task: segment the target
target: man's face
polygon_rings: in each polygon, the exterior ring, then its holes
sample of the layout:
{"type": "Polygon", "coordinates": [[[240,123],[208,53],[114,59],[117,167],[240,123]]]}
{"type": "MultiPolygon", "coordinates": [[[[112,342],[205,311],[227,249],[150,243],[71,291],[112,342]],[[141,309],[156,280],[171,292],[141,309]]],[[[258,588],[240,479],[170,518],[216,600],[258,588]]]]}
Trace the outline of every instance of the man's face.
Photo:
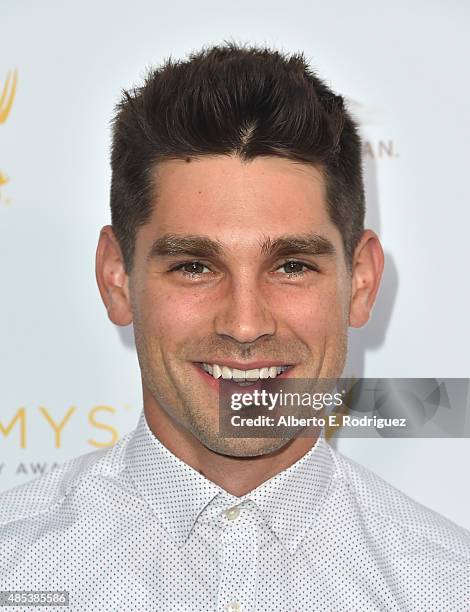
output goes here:
{"type": "Polygon", "coordinates": [[[161,410],[210,449],[226,455],[253,456],[273,451],[288,443],[287,439],[228,439],[218,434],[218,381],[204,370],[202,364],[234,367],[243,371],[283,365],[291,366],[281,376],[297,378],[334,378],[341,375],[346,355],[348,318],[351,283],[346,265],[340,232],[327,215],[324,181],[320,172],[309,166],[278,158],[258,158],[245,164],[235,157],[216,156],[199,160],[163,162],[155,171],[157,198],[150,221],[137,232],[134,266],[129,283],[136,345],[140,363],[147,409],[161,410]]]}

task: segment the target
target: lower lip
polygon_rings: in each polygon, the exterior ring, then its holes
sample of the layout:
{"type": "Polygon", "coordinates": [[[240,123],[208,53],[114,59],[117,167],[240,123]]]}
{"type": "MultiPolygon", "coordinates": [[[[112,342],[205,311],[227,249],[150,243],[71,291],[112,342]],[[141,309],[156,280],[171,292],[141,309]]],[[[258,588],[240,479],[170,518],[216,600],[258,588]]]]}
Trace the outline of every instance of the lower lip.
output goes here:
{"type": "Polygon", "coordinates": [[[249,392],[257,388],[260,388],[261,383],[266,380],[276,380],[282,378],[288,378],[294,366],[291,366],[281,374],[276,376],[274,379],[270,378],[266,379],[259,379],[251,384],[249,385],[240,385],[230,379],[222,379],[222,377],[216,379],[204,370],[201,365],[194,364],[195,369],[204,381],[212,388],[217,391],[219,390],[219,381],[223,381],[226,386],[227,384],[227,391],[231,392],[233,387],[233,392],[242,392],[244,391],[249,392]]]}

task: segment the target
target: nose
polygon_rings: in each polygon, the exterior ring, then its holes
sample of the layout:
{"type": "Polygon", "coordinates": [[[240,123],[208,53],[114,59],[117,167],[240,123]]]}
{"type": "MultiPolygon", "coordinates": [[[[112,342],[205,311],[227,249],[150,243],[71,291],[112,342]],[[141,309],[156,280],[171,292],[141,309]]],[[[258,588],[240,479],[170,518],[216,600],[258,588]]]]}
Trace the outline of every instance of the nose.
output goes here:
{"type": "Polygon", "coordinates": [[[233,280],[227,288],[226,294],[220,302],[215,321],[215,330],[218,335],[227,336],[239,343],[248,343],[253,342],[263,336],[272,336],[276,330],[276,325],[274,317],[260,288],[257,279],[245,279],[233,280]]]}

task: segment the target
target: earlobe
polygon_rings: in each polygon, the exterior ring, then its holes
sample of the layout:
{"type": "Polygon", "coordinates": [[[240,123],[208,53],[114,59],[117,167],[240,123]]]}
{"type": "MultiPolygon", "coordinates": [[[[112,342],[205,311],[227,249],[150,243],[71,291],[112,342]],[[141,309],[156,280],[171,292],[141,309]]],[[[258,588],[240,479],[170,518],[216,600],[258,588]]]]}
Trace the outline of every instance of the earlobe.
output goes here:
{"type": "Polygon", "coordinates": [[[112,226],[108,225],[102,228],[100,234],[96,254],[96,260],[95,269],[97,282],[101,297],[107,310],[109,319],[117,325],[124,326],[132,323],[132,313],[130,301],[128,277],[126,273],[121,250],[112,228],[112,226]]]}
{"type": "Polygon", "coordinates": [[[383,250],[378,237],[372,230],[365,230],[357,247],[354,256],[352,267],[352,287],[349,316],[349,325],[353,327],[361,327],[368,322],[379,288],[384,266],[384,257],[383,250]]]}

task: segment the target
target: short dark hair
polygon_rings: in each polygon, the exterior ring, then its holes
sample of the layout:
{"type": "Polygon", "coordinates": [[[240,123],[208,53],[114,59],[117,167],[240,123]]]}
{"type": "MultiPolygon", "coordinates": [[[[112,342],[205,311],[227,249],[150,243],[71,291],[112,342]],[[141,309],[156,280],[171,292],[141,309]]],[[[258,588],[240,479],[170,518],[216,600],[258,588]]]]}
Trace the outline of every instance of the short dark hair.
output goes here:
{"type": "Polygon", "coordinates": [[[150,71],[142,86],[124,92],[112,123],[113,134],[111,162],[111,223],[121,248],[127,274],[132,271],[136,229],[149,221],[155,196],[152,175],[156,164],[164,160],[198,158],[208,155],[236,155],[244,162],[260,156],[273,156],[310,164],[322,171],[326,186],[328,215],[341,232],[347,264],[351,265],[353,254],[364,228],[365,201],[362,171],[361,142],[357,125],[346,109],[343,98],[335,94],[309,67],[302,53],[289,55],[268,48],[243,45],[225,40],[222,44],[190,54],[187,60],[175,62],[170,58],[159,68],[150,71]]]}

